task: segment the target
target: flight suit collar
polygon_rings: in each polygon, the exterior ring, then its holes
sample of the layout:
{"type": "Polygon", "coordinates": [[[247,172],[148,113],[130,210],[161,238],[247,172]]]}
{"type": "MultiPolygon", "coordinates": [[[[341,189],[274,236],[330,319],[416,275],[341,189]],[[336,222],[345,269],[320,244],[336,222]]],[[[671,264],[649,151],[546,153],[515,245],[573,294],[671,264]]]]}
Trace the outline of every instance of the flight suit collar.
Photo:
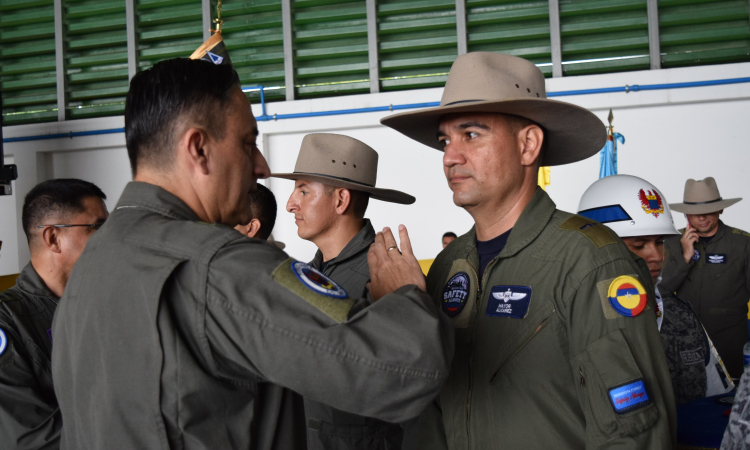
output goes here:
{"type": "MultiPolygon", "coordinates": [[[[339,254],[339,255],[335,257],[331,263],[331,267],[359,254],[364,250],[368,249],[370,245],[374,242],[375,236],[375,231],[369,219],[364,219],[364,226],[349,242],[339,254]]],[[[323,259],[322,251],[318,250],[317,251],[314,258],[311,262],[312,266],[319,269],[322,265],[323,259]]]]}
{"type": "Polygon", "coordinates": [[[48,288],[30,262],[29,262],[21,272],[16,282],[16,286],[22,291],[33,296],[43,297],[51,299],[56,305],[59,300],[48,288]]]}
{"type": "Polygon", "coordinates": [[[149,210],[176,220],[197,221],[201,220],[194,211],[185,203],[180,199],[159,186],[143,182],[136,182],[134,181],[127,184],[114,210],[130,208],[136,208],[149,210]]]}
{"type": "Polygon", "coordinates": [[[716,233],[711,239],[708,243],[712,243],[721,240],[725,235],[727,231],[728,227],[720,220],[719,221],[718,229],[716,233]]]}

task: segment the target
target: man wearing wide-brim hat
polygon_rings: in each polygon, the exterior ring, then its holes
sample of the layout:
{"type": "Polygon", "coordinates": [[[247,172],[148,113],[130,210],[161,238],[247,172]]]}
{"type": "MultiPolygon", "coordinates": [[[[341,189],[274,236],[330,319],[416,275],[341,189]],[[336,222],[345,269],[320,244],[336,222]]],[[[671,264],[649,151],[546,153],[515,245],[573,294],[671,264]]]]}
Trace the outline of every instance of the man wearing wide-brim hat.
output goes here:
{"type": "Polygon", "coordinates": [[[597,153],[605,143],[605,127],[595,115],[579,106],[546,99],[544,78],[540,70],[528,61],[508,55],[470,52],[454,61],[439,107],[389,116],[380,122],[423,144],[443,151],[444,171],[456,205],[463,207],[476,220],[474,228],[448,245],[435,260],[427,277],[427,291],[456,327],[456,349],[451,374],[436,403],[424,412],[414,430],[409,429],[405,442],[409,448],[489,449],[674,448],[676,416],[669,372],[654,319],[653,289],[647,274],[616,235],[598,222],[557,210],[553,201],[537,184],[539,166],[560,165],[579,161],[597,153]]]}
{"type": "Polygon", "coordinates": [[[682,236],[665,240],[665,246],[668,254],[664,269],[662,283],[668,289],[676,292],[679,297],[690,302],[708,332],[732,377],[739,378],[743,371],[743,346],[748,341],[747,304],[750,297],[750,233],[727,226],[718,218],[724,209],[739,202],[741,198],[723,199],[713,177],[702,180],[687,179],[685,186],[683,203],[670,204],[671,209],[685,214],[688,221],[687,227],[681,231],[682,236]]]}
{"type": "MultiPolygon", "coordinates": [[[[400,204],[413,204],[416,198],[402,192],[376,187],[378,160],[378,153],[366,144],[351,137],[337,134],[315,133],[304,137],[293,173],[271,174],[272,177],[295,180],[295,187],[285,208],[294,215],[300,237],[315,244],[319,249],[310,264],[341,285],[352,296],[359,298],[367,296],[370,277],[367,252],[377,236],[365,214],[370,198],[400,204]]],[[[347,450],[381,448],[400,449],[403,435],[400,425],[341,411],[325,404],[305,398],[308,445],[309,450],[325,450],[330,449],[347,450]]],[[[394,246],[387,251],[397,256],[399,250],[394,246]]]]}

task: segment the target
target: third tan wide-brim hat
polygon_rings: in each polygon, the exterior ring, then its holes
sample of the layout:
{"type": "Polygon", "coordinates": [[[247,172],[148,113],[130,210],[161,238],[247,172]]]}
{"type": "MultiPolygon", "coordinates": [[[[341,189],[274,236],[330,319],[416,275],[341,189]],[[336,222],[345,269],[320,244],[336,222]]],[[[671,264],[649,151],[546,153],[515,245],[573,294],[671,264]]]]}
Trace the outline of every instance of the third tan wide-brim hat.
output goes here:
{"type": "Polygon", "coordinates": [[[436,137],[441,117],[454,113],[499,113],[515,115],[529,119],[543,127],[546,133],[547,148],[542,160],[542,166],[561,165],[583,160],[599,152],[604,146],[606,139],[606,129],[600,119],[587,109],[568,103],[547,99],[544,76],[534,64],[524,59],[509,55],[484,52],[474,52],[459,56],[452,65],[439,107],[397,114],[382,119],[381,123],[427,146],[442,150],[442,146],[436,137]]]}
{"type": "Polygon", "coordinates": [[[685,185],[683,203],[669,204],[670,208],[674,211],[686,214],[711,214],[722,210],[742,200],[742,198],[723,199],[720,194],[717,184],[713,177],[708,177],[703,180],[688,179],[685,185]]]}
{"type": "Polygon", "coordinates": [[[378,153],[373,149],[359,140],[344,135],[324,133],[307,134],[303,139],[293,173],[272,173],[271,177],[296,180],[305,180],[319,182],[328,185],[369,193],[372,198],[388,202],[404,204],[411,204],[415,202],[415,197],[399,191],[375,187],[377,177],[378,153]]]}

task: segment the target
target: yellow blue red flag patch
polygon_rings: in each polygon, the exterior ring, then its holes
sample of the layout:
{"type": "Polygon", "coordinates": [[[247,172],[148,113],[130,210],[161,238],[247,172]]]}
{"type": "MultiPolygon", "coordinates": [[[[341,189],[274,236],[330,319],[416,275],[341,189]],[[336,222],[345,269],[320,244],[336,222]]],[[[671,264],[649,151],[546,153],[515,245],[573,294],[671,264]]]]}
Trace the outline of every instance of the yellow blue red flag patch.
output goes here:
{"type": "Polygon", "coordinates": [[[610,285],[608,291],[608,300],[612,307],[620,314],[627,317],[634,317],[641,313],[645,308],[647,303],[647,294],[645,289],[637,279],[631,276],[620,276],[613,280],[610,285]]]}

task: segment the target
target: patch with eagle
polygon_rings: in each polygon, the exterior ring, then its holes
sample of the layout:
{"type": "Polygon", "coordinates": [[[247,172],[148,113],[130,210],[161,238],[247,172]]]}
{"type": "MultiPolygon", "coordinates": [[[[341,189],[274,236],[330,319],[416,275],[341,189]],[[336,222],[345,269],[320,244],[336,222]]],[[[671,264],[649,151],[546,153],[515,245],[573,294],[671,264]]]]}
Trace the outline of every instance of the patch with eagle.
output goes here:
{"type": "Polygon", "coordinates": [[[658,218],[660,214],[664,214],[664,205],[661,197],[657,190],[649,190],[645,191],[641,189],[638,194],[641,204],[641,206],[645,213],[650,214],[657,218],[658,218]]]}

